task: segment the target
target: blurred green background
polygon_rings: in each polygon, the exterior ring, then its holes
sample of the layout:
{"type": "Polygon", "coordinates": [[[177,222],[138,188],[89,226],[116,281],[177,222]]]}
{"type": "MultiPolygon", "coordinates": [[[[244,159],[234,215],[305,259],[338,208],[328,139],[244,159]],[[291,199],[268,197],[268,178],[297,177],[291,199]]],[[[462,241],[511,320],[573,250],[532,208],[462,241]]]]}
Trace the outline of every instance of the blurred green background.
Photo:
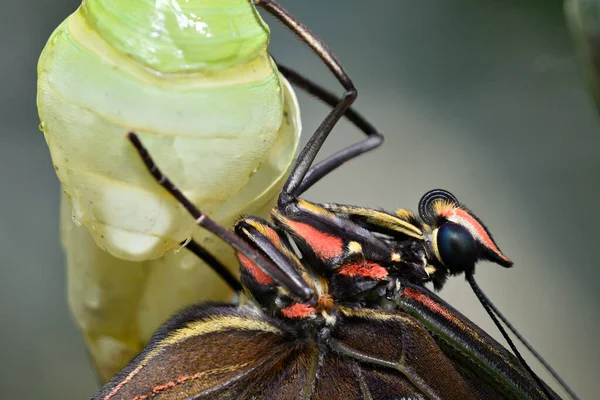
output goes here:
{"type": "MultiPolygon", "coordinates": [[[[386,136],[384,147],[340,169],[305,195],[311,200],[341,202],[393,209],[398,207],[415,208],[422,193],[441,186],[451,191],[485,221],[505,253],[516,262],[510,271],[491,264],[481,264],[476,275],[485,291],[583,399],[597,398],[600,314],[599,268],[597,258],[600,185],[600,124],[583,79],[563,17],[561,1],[463,0],[396,1],[282,0],[283,4],[330,44],[360,89],[356,105],[386,136]]],[[[2,124],[0,151],[1,182],[0,219],[0,398],[85,399],[97,389],[95,379],[86,357],[84,344],[71,320],[66,305],[64,260],[58,237],[58,202],[60,190],[38,122],[35,104],[36,60],[50,33],[80,3],[75,0],[34,0],[3,4],[0,16],[0,120],[2,124]]],[[[272,52],[277,60],[301,71],[340,93],[339,86],[320,62],[284,28],[267,17],[273,29],[272,52]]],[[[481,326],[499,336],[461,277],[446,286],[442,295],[481,326]]],[[[325,114],[325,107],[301,94],[305,140],[325,114]]],[[[322,154],[330,153],[361,136],[344,122],[333,133],[322,154]]]]}

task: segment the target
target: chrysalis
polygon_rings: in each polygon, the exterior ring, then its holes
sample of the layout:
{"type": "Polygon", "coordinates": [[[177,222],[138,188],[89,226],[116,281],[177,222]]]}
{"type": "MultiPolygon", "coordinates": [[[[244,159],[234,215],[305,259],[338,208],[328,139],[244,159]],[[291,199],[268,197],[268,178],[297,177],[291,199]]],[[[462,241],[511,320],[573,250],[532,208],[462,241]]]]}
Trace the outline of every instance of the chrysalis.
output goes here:
{"type": "MultiPolygon", "coordinates": [[[[268,52],[269,29],[248,0],[149,1],[87,0],[53,32],[39,60],[38,107],[42,127],[63,192],[61,224],[63,246],[67,252],[69,304],[90,348],[91,355],[102,378],[108,379],[141,349],[154,330],[180,307],[204,299],[227,300],[231,292],[211,274],[194,256],[176,251],[195,230],[194,221],[166,194],[159,190],[143,168],[131,169],[131,160],[136,156],[124,138],[126,131],[136,129],[168,172],[180,181],[182,191],[195,203],[208,210],[224,225],[231,225],[240,214],[266,214],[271,207],[295,156],[301,127],[296,97],[288,84],[279,73],[268,52]]],[[[232,252],[217,239],[200,234],[193,236],[231,267],[236,268],[232,252]]]]}

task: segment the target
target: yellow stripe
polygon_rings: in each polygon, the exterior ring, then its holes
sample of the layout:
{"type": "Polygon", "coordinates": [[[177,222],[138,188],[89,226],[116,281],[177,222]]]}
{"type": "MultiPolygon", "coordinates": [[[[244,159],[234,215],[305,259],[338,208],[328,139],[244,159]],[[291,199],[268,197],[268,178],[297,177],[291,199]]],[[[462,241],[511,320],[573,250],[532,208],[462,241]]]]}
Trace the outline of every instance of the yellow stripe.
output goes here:
{"type": "Polygon", "coordinates": [[[305,210],[313,213],[319,215],[327,216],[332,218],[335,217],[333,213],[322,207],[315,204],[302,199],[298,199],[297,202],[298,207],[305,210]]]}
{"type": "Polygon", "coordinates": [[[403,220],[408,221],[412,220],[416,220],[416,218],[413,212],[405,209],[403,209],[402,208],[395,211],[396,216],[403,220]]]}
{"type": "Polygon", "coordinates": [[[422,325],[409,316],[401,313],[389,313],[378,310],[366,309],[353,309],[339,306],[338,308],[343,315],[351,317],[355,317],[368,319],[382,321],[396,321],[404,324],[408,324],[412,326],[416,326],[421,327],[422,325]]]}
{"type": "Polygon", "coordinates": [[[348,250],[352,253],[361,253],[362,251],[362,247],[360,243],[355,241],[351,241],[348,245],[348,250]]]}
{"type": "Polygon", "coordinates": [[[281,334],[281,331],[267,322],[234,316],[220,316],[218,317],[211,317],[205,320],[192,322],[183,327],[171,332],[169,336],[162,340],[155,348],[150,351],[142,362],[143,365],[150,359],[160,353],[164,348],[195,336],[200,336],[212,333],[228,330],[259,331],[276,334],[281,334]]]}
{"type": "Polygon", "coordinates": [[[261,234],[268,239],[270,239],[272,234],[278,235],[277,234],[271,227],[270,227],[263,224],[259,222],[248,218],[245,218],[240,221],[246,223],[251,226],[255,229],[261,234]]]}
{"type": "Polygon", "coordinates": [[[164,339],[154,348],[150,351],[144,359],[141,364],[146,364],[146,362],[155,356],[167,347],[195,336],[200,336],[212,333],[228,330],[259,331],[276,334],[281,334],[281,331],[267,322],[234,316],[221,316],[217,317],[212,317],[205,320],[192,322],[183,327],[172,332],[168,337],[164,339]]]}
{"type": "Polygon", "coordinates": [[[169,346],[193,337],[231,329],[247,331],[259,331],[281,335],[281,331],[267,322],[234,316],[219,316],[189,323],[184,327],[174,331],[147,354],[137,367],[124,378],[106,398],[112,397],[122,386],[128,382],[143,369],[147,363],[164,349],[169,346]]]}
{"type": "Polygon", "coordinates": [[[439,251],[437,243],[437,238],[438,228],[436,228],[432,233],[432,247],[434,251],[435,255],[437,259],[441,264],[445,266],[440,254],[439,251]]]}
{"type": "MultiPolygon", "coordinates": [[[[332,211],[346,214],[366,217],[368,221],[384,228],[399,232],[418,239],[423,239],[423,233],[418,227],[404,220],[390,214],[372,209],[366,208],[331,204],[327,204],[326,208],[332,211]]],[[[405,216],[412,215],[407,210],[405,216]]]]}
{"type": "Polygon", "coordinates": [[[188,324],[184,327],[173,331],[168,337],[161,341],[155,350],[183,341],[194,336],[199,336],[211,333],[233,329],[247,331],[259,331],[277,334],[281,334],[281,331],[269,323],[264,321],[256,320],[234,316],[222,316],[215,318],[212,317],[202,321],[196,321],[188,324]]]}

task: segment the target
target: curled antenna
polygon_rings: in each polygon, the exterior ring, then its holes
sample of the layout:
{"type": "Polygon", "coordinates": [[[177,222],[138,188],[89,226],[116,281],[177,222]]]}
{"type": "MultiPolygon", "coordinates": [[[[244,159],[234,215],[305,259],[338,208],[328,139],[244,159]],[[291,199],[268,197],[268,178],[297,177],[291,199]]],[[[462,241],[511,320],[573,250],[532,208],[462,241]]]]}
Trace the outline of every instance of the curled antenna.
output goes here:
{"type": "Polygon", "coordinates": [[[435,213],[433,209],[433,204],[437,201],[444,201],[453,203],[457,205],[460,204],[457,198],[451,193],[445,190],[441,189],[435,189],[429,191],[423,195],[419,202],[418,208],[421,219],[428,224],[431,225],[435,223],[437,215],[435,213]]]}
{"type": "Polygon", "coordinates": [[[545,360],[525,339],[503,315],[491,301],[483,292],[475,280],[473,273],[466,273],[466,278],[476,296],[505,339],[508,343],[515,355],[539,386],[547,397],[551,400],[552,396],[549,393],[546,386],[536,374],[531,369],[521,355],[501,324],[498,320],[498,317],[517,338],[545,368],[568,394],[573,400],[580,400],[574,392],[550,365],[545,360]]]}

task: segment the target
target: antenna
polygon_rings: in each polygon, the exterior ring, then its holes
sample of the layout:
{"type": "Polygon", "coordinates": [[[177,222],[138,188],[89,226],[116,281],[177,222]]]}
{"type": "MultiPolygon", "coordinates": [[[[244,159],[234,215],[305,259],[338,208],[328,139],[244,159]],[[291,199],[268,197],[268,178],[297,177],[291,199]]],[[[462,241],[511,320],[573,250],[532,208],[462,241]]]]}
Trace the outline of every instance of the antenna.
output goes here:
{"type": "Polygon", "coordinates": [[[508,343],[515,355],[537,383],[548,398],[552,398],[547,389],[545,384],[541,380],[531,369],[522,356],[498,320],[498,317],[517,338],[545,368],[568,394],[573,400],[580,400],[574,392],[558,374],[545,360],[524,338],[504,316],[483,292],[475,280],[473,272],[467,272],[466,278],[476,296],[505,339],[508,343]]]}

